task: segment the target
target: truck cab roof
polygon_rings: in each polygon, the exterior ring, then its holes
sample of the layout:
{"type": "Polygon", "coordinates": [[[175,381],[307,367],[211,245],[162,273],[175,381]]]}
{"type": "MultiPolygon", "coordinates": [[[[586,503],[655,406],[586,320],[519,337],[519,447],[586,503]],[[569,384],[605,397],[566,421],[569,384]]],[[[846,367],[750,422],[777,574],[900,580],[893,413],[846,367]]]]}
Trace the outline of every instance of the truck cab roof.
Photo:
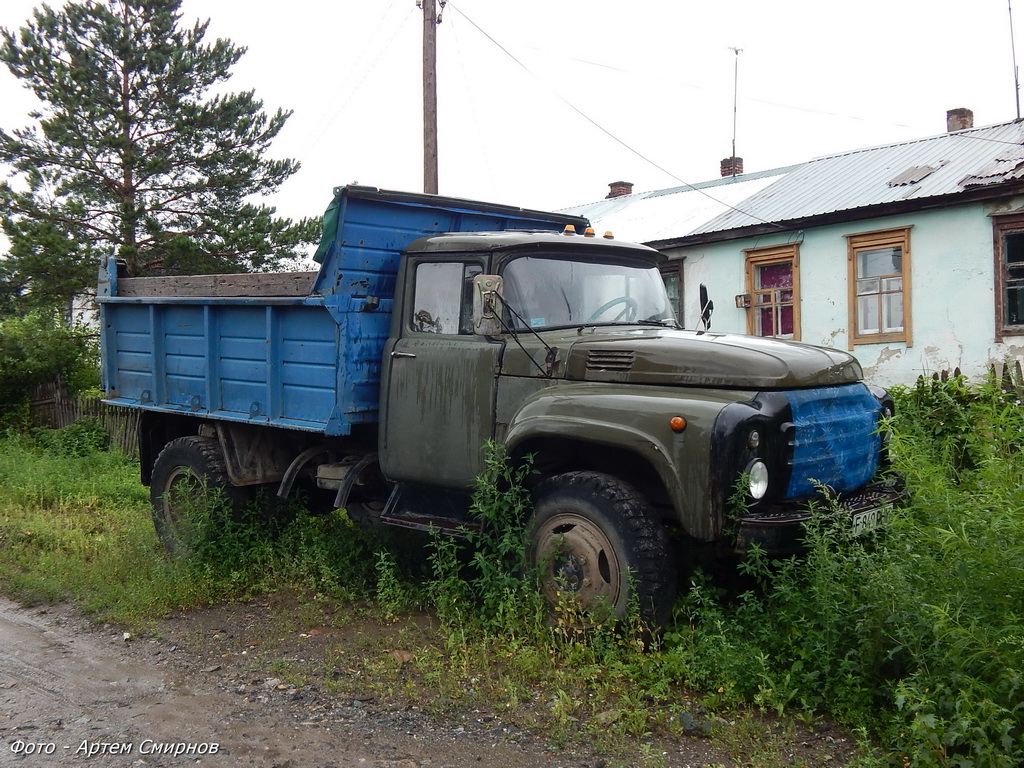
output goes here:
{"type": "Polygon", "coordinates": [[[606,236],[583,235],[572,232],[556,232],[536,230],[508,230],[491,232],[452,232],[426,236],[413,241],[405,251],[410,254],[425,253],[463,253],[512,249],[523,247],[549,251],[566,252],[585,244],[589,258],[606,256],[610,258],[614,256],[645,260],[653,264],[662,263],[667,258],[656,250],[647,246],[606,236]]]}

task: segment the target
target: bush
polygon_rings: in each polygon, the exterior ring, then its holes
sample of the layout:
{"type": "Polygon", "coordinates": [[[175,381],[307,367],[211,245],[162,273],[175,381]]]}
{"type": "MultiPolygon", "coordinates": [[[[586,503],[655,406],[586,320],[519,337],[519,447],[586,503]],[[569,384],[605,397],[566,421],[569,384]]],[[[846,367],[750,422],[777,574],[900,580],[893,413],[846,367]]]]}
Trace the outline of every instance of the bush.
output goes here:
{"type": "Polygon", "coordinates": [[[69,426],[59,429],[41,428],[33,431],[37,442],[52,455],[82,457],[107,449],[109,442],[109,436],[103,426],[96,418],[87,416],[79,419],[69,426]]]}
{"type": "Polygon", "coordinates": [[[775,564],[756,554],[744,566],[760,586],[726,601],[701,580],[685,601],[683,616],[690,620],[667,635],[664,664],[678,682],[699,685],[723,698],[753,702],[775,713],[794,708],[832,714],[851,727],[864,728],[885,746],[895,765],[1003,768],[1024,764],[1024,577],[1024,411],[1014,393],[1005,393],[993,382],[972,386],[959,377],[943,382],[920,381],[915,388],[898,389],[891,452],[895,468],[905,475],[912,499],[885,531],[857,539],[827,522],[809,532],[807,556],[775,564]]]}
{"type": "Polygon", "coordinates": [[[12,318],[0,321],[0,358],[4,363],[0,370],[0,419],[20,421],[33,392],[39,385],[51,382],[62,374],[72,395],[99,385],[98,349],[94,333],[82,328],[64,326],[56,312],[36,312],[21,318],[12,318]]]}
{"type": "Polygon", "coordinates": [[[524,482],[531,468],[527,465],[513,468],[502,445],[492,443],[485,446],[485,469],[476,480],[470,513],[479,523],[479,528],[467,531],[463,540],[441,535],[435,535],[429,557],[432,570],[432,579],[427,590],[442,621],[463,631],[468,624],[486,634],[503,633],[523,634],[526,629],[536,627],[545,610],[536,579],[530,578],[526,555],[527,545],[525,526],[532,511],[532,502],[524,482]]]}

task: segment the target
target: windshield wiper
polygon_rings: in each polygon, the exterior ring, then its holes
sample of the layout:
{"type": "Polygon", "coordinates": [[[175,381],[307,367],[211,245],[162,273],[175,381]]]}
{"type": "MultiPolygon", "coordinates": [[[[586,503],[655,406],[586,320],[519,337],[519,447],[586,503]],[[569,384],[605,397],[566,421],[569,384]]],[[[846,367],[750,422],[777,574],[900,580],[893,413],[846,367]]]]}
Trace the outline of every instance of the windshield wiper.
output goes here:
{"type": "Polygon", "coordinates": [[[551,378],[554,372],[554,368],[557,360],[558,348],[550,345],[542,338],[504,298],[501,294],[495,293],[495,298],[531,333],[539,340],[546,350],[545,362],[547,366],[546,370],[539,365],[520,340],[516,329],[505,322],[499,312],[497,316],[504,331],[509,334],[518,347],[523,351],[534,366],[547,378],[551,378]]]}
{"type": "Polygon", "coordinates": [[[651,319],[642,319],[633,321],[634,324],[672,328],[677,329],[682,327],[676,320],[669,318],[659,320],[651,319]]]}

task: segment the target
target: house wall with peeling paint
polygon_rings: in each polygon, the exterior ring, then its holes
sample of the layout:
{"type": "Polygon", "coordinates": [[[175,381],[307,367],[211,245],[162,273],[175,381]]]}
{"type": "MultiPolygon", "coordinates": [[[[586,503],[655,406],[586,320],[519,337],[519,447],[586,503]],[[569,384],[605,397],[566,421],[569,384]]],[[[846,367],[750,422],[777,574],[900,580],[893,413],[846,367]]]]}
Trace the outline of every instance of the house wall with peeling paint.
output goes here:
{"type": "Polygon", "coordinates": [[[944,209],[816,227],[800,232],[789,232],[667,251],[670,258],[684,258],[684,324],[690,328],[698,327],[699,284],[705,283],[715,304],[712,331],[746,333],[748,310],[735,307],[734,296],[747,293],[744,250],[799,242],[800,340],[850,351],[861,361],[868,381],[885,386],[912,382],[919,376],[959,367],[967,376],[981,376],[990,364],[1024,357],[1024,337],[1016,344],[995,343],[995,288],[992,213],[1024,208],[1024,199],[1018,198],[998,203],[970,203],[944,209]],[[910,226],[912,344],[898,343],[849,346],[847,235],[910,226]]]}

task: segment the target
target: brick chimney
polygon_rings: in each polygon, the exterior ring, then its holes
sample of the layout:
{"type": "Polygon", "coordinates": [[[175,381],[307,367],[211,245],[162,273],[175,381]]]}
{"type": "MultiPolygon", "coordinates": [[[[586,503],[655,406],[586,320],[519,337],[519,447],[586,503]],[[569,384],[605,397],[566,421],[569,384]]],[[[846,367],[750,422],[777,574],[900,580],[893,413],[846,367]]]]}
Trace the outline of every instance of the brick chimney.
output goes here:
{"type": "Polygon", "coordinates": [[[629,195],[632,194],[633,186],[633,182],[620,181],[616,181],[609,184],[610,192],[606,195],[606,199],[629,195]]]}
{"type": "Polygon", "coordinates": [[[974,118],[973,111],[967,108],[955,108],[947,111],[946,115],[947,123],[947,132],[953,132],[966,129],[974,128],[974,118]]]}
{"type": "Polygon", "coordinates": [[[721,160],[721,176],[724,177],[743,175],[743,158],[733,156],[721,160]]]}

